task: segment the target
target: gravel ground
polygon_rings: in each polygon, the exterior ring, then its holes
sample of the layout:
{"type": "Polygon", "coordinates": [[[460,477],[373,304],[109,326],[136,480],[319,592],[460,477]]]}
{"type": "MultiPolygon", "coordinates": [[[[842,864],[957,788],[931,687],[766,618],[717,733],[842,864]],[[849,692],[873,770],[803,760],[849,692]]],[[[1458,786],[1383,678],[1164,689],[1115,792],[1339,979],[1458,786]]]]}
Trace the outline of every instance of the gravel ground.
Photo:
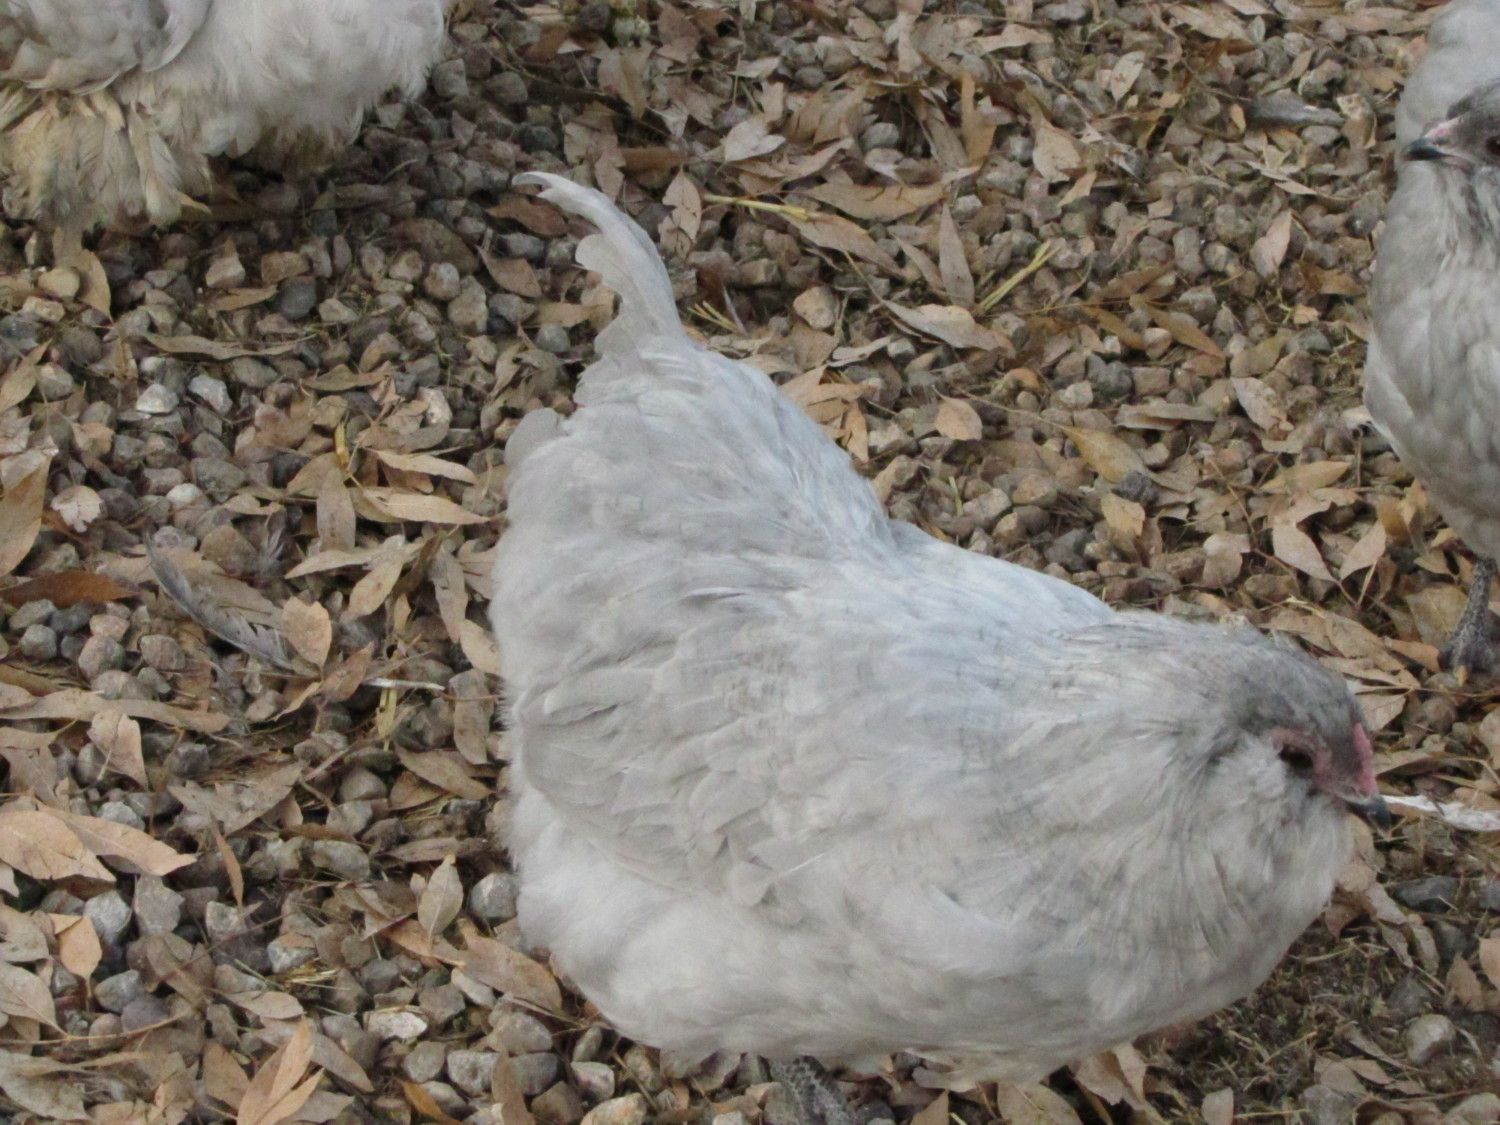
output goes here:
{"type": "MultiPolygon", "coordinates": [[[[48,268],[45,240],[21,226],[0,235],[0,727],[0,1105],[10,1120],[443,1122],[635,1125],[650,1120],[779,1125],[787,1108],[752,1060],[716,1059],[695,1069],[620,1039],[518,938],[504,850],[507,753],[497,709],[498,658],[484,621],[490,551],[504,522],[503,440],[528,408],[563,408],[610,300],[570,262],[574,240],[560,215],[508,185],[524,169],[564,170],[600,185],[661,237],[695,331],[770,370],[857,460],[893,513],[959,543],[1066,577],[1116,604],[1251,621],[1292,634],[1356,684],[1377,734],[1385,788],[1495,810],[1500,742],[1493,681],[1459,684],[1438,669],[1435,647],[1458,614],[1471,561],[1358,408],[1368,274],[1389,176],[1389,115],[1428,16],[1410,7],[1324,0],[898,2],[512,6],[472,0],[454,21],[454,48],[421,103],[381,107],[356,146],[314,183],[229,165],[209,213],[154,236],[101,238],[92,268],[48,268]]],[[[1168,1121],[1493,1122],[1499,1119],[1500,887],[1493,837],[1410,816],[1386,837],[1365,839],[1332,907],[1269,983],[1233,1009],[1027,1086],[933,1098],[906,1059],[849,1089],[898,1119],[1033,1122],[1168,1121]]]]}

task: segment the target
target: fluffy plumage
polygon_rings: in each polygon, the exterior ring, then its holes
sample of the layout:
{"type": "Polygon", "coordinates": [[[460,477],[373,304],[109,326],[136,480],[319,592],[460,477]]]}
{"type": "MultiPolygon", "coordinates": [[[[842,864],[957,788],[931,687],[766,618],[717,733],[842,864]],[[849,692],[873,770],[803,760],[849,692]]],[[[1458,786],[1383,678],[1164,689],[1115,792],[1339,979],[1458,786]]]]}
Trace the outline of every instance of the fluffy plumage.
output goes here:
{"type": "Polygon", "coordinates": [[[279,166],[296,165],[352,139],[364,112],[391,88],[418,91],[443,45],[443,0],[0,0],[0,160],[8,175],[6,210],[77,233],[102,224],[168,223],[177,217],[184,202],[209,188],[208,156],[256,152],[279,166]]]}
{"type": "Polygon", "coordinates": [[[1500,0],[1449,0],[1437,15],[1429,31],[1427,53],[1408,80],[1396,111],[1396,142],[1401,148],[1410,143],[1428,126],[1446,117],[1455,103],[1481,85],[1500,78],[1500,0]]]}
{"type": "MultiPolygon", "coordinates": [[[[1500,557],[1500,438],[1493,425],[1500,412],[1500,316],[1492,298],[1500,273],[1500,84],[1491,83],[1446,110],[1452,119],[1434,124],[1407,145],[1379,247],[1371,292],[1374,330],[1366,360],[1364,398],[1373,419],[1412,472],[1423,481],[1448,523],[1484,561],[1500,557]]],[[[1486,621],[1490,566],[1487,561],[1478,572],[1469,610],[1448,654],[1459,667],[1485,667],[1492,661],[1486,621]]]]}
{"type": "Polygon", "coordinates": [[[1348,848],[1344,802],[1374,795],[1368,743],[1345,685],[1306,657],[1252,632],[1118,613],[1065,582],[942,543],[886,514],[844,454],[760,372],[697,347],[681,330],[668,277],[648,237],[597,193],[552,176],[531,176],[549,199],[597,226],[577,255],[623,298],[566,420],[547,410],[527,416],[510,441],[509,527],[498,550],[493,614],[511,707],[521,925],[621,1030],[649,1044],[703,1053],[718,1049],[863,1062],[903,1047],[964,1066],[962,1074],[1031,1076],[1164,1024],[1209,1012],[1254,988],[1323,905],[1348,848]]]}

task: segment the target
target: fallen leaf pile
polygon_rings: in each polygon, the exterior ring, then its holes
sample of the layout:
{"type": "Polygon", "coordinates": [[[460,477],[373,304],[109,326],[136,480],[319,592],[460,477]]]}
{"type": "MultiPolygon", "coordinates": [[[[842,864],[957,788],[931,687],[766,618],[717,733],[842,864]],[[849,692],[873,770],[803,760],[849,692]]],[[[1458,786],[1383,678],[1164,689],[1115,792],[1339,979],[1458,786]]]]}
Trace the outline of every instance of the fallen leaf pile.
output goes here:
{"type": "Polygon", "coordinates": [[[673,1059],[619,1039],[516,933],[497,652],[484,619],[493,546],[504,524],[503,442],[528,408],[563,409],[613,298],[571,263],[576,234],[558,212],[509,186],[518,170],[563,170],[603,187],[661,239],[694,331],[767,370],[849,452],[893,514],[969,548],[1049,571],[1121,605],[1251,621],[1291,635],[1355,684],[1377,735],[1382,782],[1404,815],[1389,838],[1365,839],[1326,916],[1267,986],[1234,1009],[1027,1085],[934,1096],[914,1058],[851,1090],[895,1120],[1039,1123],[1127,1121],[1496,1122],[1500,1033],[1500,729],[1494,681],[1455,682],[1436,662],[1473,564],[1358,407],[1369,269],[1388,180],[1389,114],[1432,11],[1412,0],[937,0],[462,3],[450,55],[420,103],[385,105],[328,175],[304,184],[229,165],[211,214],[57,263],[29,228],[0,231],[0,1117],[15,1121],[470,1122],[481,1125],[639,1125],[647,1120],[783,1125],[787,1108],[754,1061],[673,1059]]]}

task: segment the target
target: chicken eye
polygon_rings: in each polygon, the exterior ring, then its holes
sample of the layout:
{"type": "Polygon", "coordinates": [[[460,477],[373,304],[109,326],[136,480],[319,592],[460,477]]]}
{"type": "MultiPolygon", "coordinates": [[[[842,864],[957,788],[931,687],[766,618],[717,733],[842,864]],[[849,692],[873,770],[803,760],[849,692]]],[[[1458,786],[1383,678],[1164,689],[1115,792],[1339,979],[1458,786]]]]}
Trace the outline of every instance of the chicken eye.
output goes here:
{"type": "Polygon", "coordinates": [[[1500,162],[1500,135],[1495,135],[1487,139],[1485,143],[1485,149],[1488,156],[1493,160],[1500,162]]]}
{"type": "Polygon", "coordinates": [[[1279,756],[1287,765],[1292,772],[1300,774],[1312,774],[1314,767],[1314,761],[1312,753],[1306,745],[1295,741],[1283,740],[1278,749],[1279,756]]]}

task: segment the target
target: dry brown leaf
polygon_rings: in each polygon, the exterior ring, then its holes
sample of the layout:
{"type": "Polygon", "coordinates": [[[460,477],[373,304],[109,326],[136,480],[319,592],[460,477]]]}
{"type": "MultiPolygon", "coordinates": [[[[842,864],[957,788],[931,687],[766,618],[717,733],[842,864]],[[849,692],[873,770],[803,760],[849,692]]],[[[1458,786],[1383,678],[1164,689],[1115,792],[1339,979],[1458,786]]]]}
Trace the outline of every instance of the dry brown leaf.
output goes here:
{"type": "Polygon", "coordinates": [[[280,355],[292,350],[299,345],[295,342],[253,347],[191,335],[165,336],[148,332],[145,337],[152,345],[171,355],[200,357],[220,361],[228,361],[238,358],[280,355]]]}
{"type": "Polygon", "coordinates": [[[1007,1125],[1082,1125],[1082,1121],[1066,1100],[1049,1088],[1038,1083],[1016,1084],[1002,1082],[997,1085],[995,1093],[996,1106],[1007,1125]]]}
{"type": "Polygon", "coordinates": [[[1493,936],[1480,939],[1478,953],[1480,964],[1493,987],[1500,988],[1500,936],[1493,936]]]}
{"type": "Polygon", "coordinates": [[[1244,26],[1230,14],[1222,10],[1201,5],[1196,7],[1178,3],[1169,9],[1174,17],[1205,36],[1215,39],[1231,39],[1249,42],[1249,36],[1244,26]]]}
{"type": "Polygon", "coordinates": [[[459,923],[466,943],[460,967],[467,975],[508,996],[537,1005],[549,1011],[561,1011],[562,999],[560,989],[554,977],[544,966],[496,940],[482,936],[465,920],[459,923]]]}
{"type": "Polygon", "coordinates": [[[1230,380],[1241,408],[1254,424],[1264,430],[1274,430],[1287,425],[1286,415],[1277,395],[1268,385],[1258,378],[1243,377],[1230,380]]]}
{"type": "Polygon", "coordinates": [[[114,881],[113,876],[70,828],[56,817],[42,811],[7,809],[0,812],[0,861],[35,879],[50,880],[79,877],[110,883],[114,881]]]}
{"type": "Polygon", "coordinates": [[[87,917],[55,914],[50,916],[57,941],[59,962],[79,979],[88,979],[101,962],[103,953],[102,946],[94,925],[87,917]]]}
{"type": "Polygon", "coordinates": [[[311,1096],[321,1078],[321,1071],[316,1071],[304,1081],[311,1060],[312,1038],[311,1024],[302,1019],[291,1037],[262,1064],[250,1081],[240,1102],[236,1119],[237,1125],[281,1125],[292,1120],[311,1096]]]}
{"type": "Polygon", "coordinates": [[[76,835],[79,840],[96,855],[108,858],[128,873],[163,876],[193,862],[193,857],[179,853],[140,830],[124,824],[96,817],[77,814],[44,806],[43,814],[57,819],[76,835]]]}
{"type": "Polygon", "coordinates": [[[501,1125],[533,1125],[533,1117],[527,1107],[516,1069],[509,1056],[505,1055],[498,1060],[491,1074],[491,1093],[495,1106],[499,1110],[501,1125]]]}
{"type": "Polygon", "coordinates": [[[89,726],[88,737],[104,754],[107,767],[133,780],[143,789],[150,789],[150,784],[146,772],[142,749],[142,738],[139,725],[134,719],[117,711],[103,710],[94,716],[89,726]]]}
{"type": "Polygon", "coordinates": [[[908,216],[924,209],[941,200],[946,193],[942,183],[925,186],[905,185],[881,186],[838,183],[822,183],[806,189],[799,189],[799,193],[834,207],[857,219],[888,222],[908,216]]]}
{"type": "Polygon", "coordinates": [[[1073,137],[1038,115],[1033,117],[1033,148],[1032,163],[1039,175],[1050,182],[1066,181],[1084,169],[1084,154],[1073,137]]]}
{"type": "Polygon", "coordinates": [[[31,1057],[19,1051],[0,1050],[0,1088],[8,1098],[45,1121],[86,1121],[90,1116],[84,1111],[81,1087],[67,1076],[70,1067],[43,1057],[31,1057]]]}
{"type": "Polygon", "coordinates": [[[51,1027],[57,1027],[56,1008],[49,988],[37,975],[17,966],[0,962],[0,1011],[9,1015],[37,1021],[51,1027]]]}
{"type": "Polygon", "coordinates": [[[1132,472],[1145,472],[1144,467],[1139,454],[1134,447],[1117,436],[1103,431],[1074,428],[1064,430],[1084,459],[1107,483],[1116,484],[1132,472]]]}
{"type": "Polygon", "coordinates": [[[1292,227],[1292,212],[1288,209],[1281,212],[1274,218],[1250,249],[1250,263],[1262,277],[1269,279],[1276,275],[1285,259],[1289,247],[1292,227]]]}
{"type": "Polygon", "coordinates": [[[1009,342],[998,332],[979,325],[967,310],[955,306],[925,305],[911,308],[887,301],[885,307],[913,329],[959,348],[974,348],[989,351],[1007,348],[1009,342]]]}
{"type": "Polygon", "coordinates": [[[436,786],[463,798],[474,800],[483,800],[493,796],[494,791],[492,786],[484,784],[473,777],[469,767],[459,755],[450,751],[437,751],[413,752],[402,749],[397,751],[398,760],[415,775],[436,786]]]}
{"type": "Polygon", "coordinates": [[[149,700],[120,699],[108,700],[94,693],[68,688],[28,702],[13,704],[0,700],[0,719],[13,722],[37,719],[65,719],[71,721],[90,720],[103,712],[114,712],[206,734],[218,734],[230,724],[228,716],[212,712],[190,711],[149,700]]]}
{"type": "Polygon", "coordinates": [[[411,1106],[423,1119],[435,1122],[439,1125],[464,1125],[459,1120],[446,1113],[427,1090],[418,1083],[402,1078],[400,1084],[404,1095],[411,1106]]]}
{"type": "Polygon", "coordinates": [[[354,548],[357,518],[349,490],[338,474],[329,473],[323,477],[316,496],[315,516],[320,550],[324,552],[354,548]]]}
{"type": "Polygon", "coordinates": [[[763,115],[753,115],[737,123],[724,135],[722,143],[722,159],[729,164],[759,158],[770,154],[786,144],[785,138],[771,133],[769,125],[763,115]]]}
{"type": "Polygon", "coordinates": [[[898,263],[876,244],[872,237],[854,222],[837,215],[818,213],[804,219],[789,217],[789,222],[809,241],[823,248],[845,253],[869,262],[893,275],[899,276],[902,272],[898,263]]]}
{"type": "Polygon", "coordinates": [[[1377,521],[1373,523],[1346,554],[1339,572],[1340,580],[1345,579],[1358,572],[1372,567],[1384,557],[1388,540],[1384,526],[1377,521]]]}
{"type": "Polygon", "coordinates": [[[45,462],[10,486],[0,498],[0,578],[11,574],[29,552],[40,530],[50,461],[45,462]]]}
{"type": "Polygon", "coordinates": [[[1315,578],[1330,582],[1334,581],[1315,543],[1309,535],[1291,522],[1280,520],[1272,524],[1272,549],[1276,558],[1294,568],[1315,578]]]}
{"type": "Polygon", "coordinates": [[[292,762],[268,770],[248,771],[243,776],[217,783],[209,789],[190,783],[169,786],[169,790],[185,807],[218,826],[225,835],[232,835],[267,813],[283,801],[303,774],[303,765],[292,762]]]}
{"type": "Polygon", "coordinates": [[[15,605],[23,605],[30,601],[48,600],[61,609],[82,603],[109,603],[136,596],[136,591],[103,574],[80,570],[67,570],[40,576],[0,590],[0,599],[15,605]]]}
{"type": "Polygon", "coordinates": [[[953,304],[966,308],[972,308],[975,300],[975,289],[974,280],[968,264],[964,245],[949,207],[945,203],[941,213],[938,234],[938,254],[939,268],[947,297],[953,304]]]}
{"type": "Polygon", "coordinates": [[[982,421],[974,407],[965,400],[944,397],[941,401],[933,423],[939,434],[956,440],[969,441],[980,440],[983,435],[982,421]]]}
{"type": "Polygon", "coordinates": [[[487,522],[486,518],[469,512],[445,497],[433,494],[422,494],[396,491],[392,488],[365,488],[356,494],[355,505],[358,510],[362,500],[370,511],[370,518],[388,522],[410,521],[449,525],[473,525],[487,522]]]}
{"type": "Polygon", "coordinates": [[[329,613],[320,603],[303,601],[293,597],[284,604],[282,612],[281,632],[296,653],[315,668],[322,668],[327,660],[333,639],[333,627],[329,613]]]}
{"type": "Polygon", "coordinates": [[[441,934],[455,919],[463,903],[463,889],[453,858],[450,854],[431,875],[418,901],[417,918],[430,937],[435,937],[441,934]]]}
{"type": "Polygon", "coordinates": [[[249,1086],[249,1076],[229,1051],[211,1038],[205,1043],[202,1066],[202,1079],[205,1092],[212,1098],[234,1111],[239,1107],[249,1086]]]}
{"type": "Polygon", "coordinates": [[[227,999],[264,1020],[284,1021],[298,1018],[304,1014],[304,1008],[298,1000],[288,993],[275,990],[262,990],[227,995],[227,999]]]}

